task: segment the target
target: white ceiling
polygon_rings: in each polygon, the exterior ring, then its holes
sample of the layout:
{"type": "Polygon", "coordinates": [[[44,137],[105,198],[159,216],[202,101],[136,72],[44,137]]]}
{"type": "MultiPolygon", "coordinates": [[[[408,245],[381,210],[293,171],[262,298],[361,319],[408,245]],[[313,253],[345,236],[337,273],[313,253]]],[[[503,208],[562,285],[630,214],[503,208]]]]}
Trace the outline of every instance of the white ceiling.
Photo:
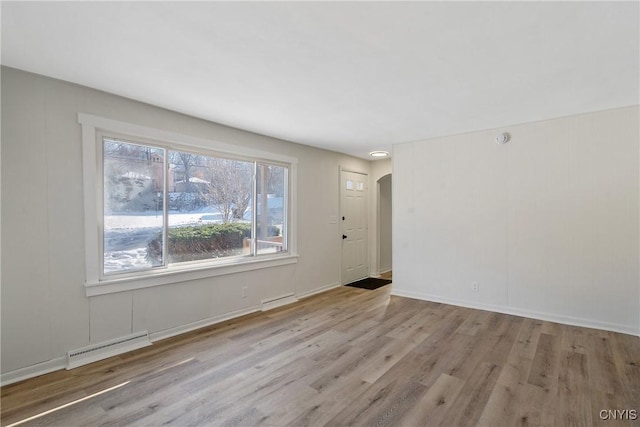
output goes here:
{"type": "Polygon", "coordinates": [[[255,2],[72,2],[66,3],[2,2],[2,64],[96,88],[212,121],[300,143],[326,148],[366,158],[369,151],[381,149],[391,150],[391,144],[630,105],[639,104],[639,2],[485,2],[255,2]]]}

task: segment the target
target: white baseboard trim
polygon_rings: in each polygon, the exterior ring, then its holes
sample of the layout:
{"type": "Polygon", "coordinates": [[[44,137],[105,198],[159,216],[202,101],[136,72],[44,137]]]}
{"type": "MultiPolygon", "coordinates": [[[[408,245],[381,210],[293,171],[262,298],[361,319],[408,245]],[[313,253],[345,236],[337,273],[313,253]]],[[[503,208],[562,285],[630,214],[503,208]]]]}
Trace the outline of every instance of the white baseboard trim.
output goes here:
{"type": "MultiPolygon", "coordinates": [[[[219,323],[256,312],[261,311],[261,305],[255,305],[220,315],[204,319],[184,325],[155,332],[149,334],[149,339],[152,343],[161,340],[219,323]]],[[[52,372],[63,369],[67,366],[67,357],[63,356],[54,359],[5,373],[0,375],[0,385],[6,385],[52,372]]],[[[309,297],[341,286],[340,282],[335,282],[328,285],[306,292],[295,295],[295,298],[300,299],[309,297]]]]}
{"type": "Polygon", "coordinates": [[[0,376],[0,385],[3,386],[49,373],[55,371],[63,369],[66,367],[67,359],[65,355],[48,361],[29,366],[5,373],[0,376]]]}
{"type": "Polygon", "coordinates": [[[261,311],[268,311],[280,307],[294,303],[298,301],[298,298],[292,293],[288,294],[262,301],[261,306],[261,311]]]}
{"type": "Polygon", "coordinates": [[[252,306],[224,314],[204,319],[184,325],[155,332],[149,334],[150,340],[154,342],[199,329],[249,314],[260,311],[261,306],[257,305],[256,306],[252,306]]]}
{"type": "MultiPolygon", "coordinates": [[[[149,339],[152,343],[163,339],[168,338],[188,332],[238,317],[260,311],[260,306],[254,306],[213,317],[204,319],[199,321],[149,334],[149,339]]],[[[0,375],[0,385],[3,386],[63,369],[67,368],[67,356],[63,356],[48,361],[29,366],[5,373],[0,375]]]]}
{"type": "Polygon", "coordinates": [[[338,282],[334,282],[334,283],[317,288],[313,290],[301,293],[297,293],[296,296],[299,299],[307,298],[308,297],[328,291],[328,290],[340,287],[342,285],[338,282]]]}
{"type": "Polygon", "coordinates": [[[410,291],[405,291],[401,289],[392,288],[391,295],[447,304],[469,308],[483,310],[524,317],[564,324],[574,326],[584,327],[621,333],[636,336],[640,336],[640,330],[634,328],[629,326],[595,320],[555,314],[518,308],[486,304],[469,301],[455,299],[418,292],[410,291]]]}
{"type": "MultiPolygon", "coordinates": [[[[151,333],[149,335],[151,342],[154,342],[192,331],[198,329],[216,324],[239,317],[261,311],[262,305],[257,305],[241,309],[221,315],[208,318],[177,327],[151,333]]],[[[341,286],[339,282],[336,282],[302,294],[297,294],[294,296],[297,300],[341,286]]]]}

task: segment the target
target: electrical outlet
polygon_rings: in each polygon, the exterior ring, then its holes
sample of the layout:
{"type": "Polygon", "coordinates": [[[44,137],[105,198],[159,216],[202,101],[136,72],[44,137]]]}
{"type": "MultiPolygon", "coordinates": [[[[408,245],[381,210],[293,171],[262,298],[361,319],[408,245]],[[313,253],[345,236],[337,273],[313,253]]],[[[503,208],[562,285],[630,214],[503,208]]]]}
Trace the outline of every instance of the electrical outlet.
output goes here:
{"type": "Polygon", "coordinates": [[[471,283],[471,290],[474,292],[479,292],[479,282],[475,282],[475,281],[471,283]]]}
{"type": "Polygon", "coordinates": [[[242,295],[241,293],[242,298],[246,298],[247,297],[247,293],[248,289],[247,286],[243,286],[242,289],[242,295]]]}

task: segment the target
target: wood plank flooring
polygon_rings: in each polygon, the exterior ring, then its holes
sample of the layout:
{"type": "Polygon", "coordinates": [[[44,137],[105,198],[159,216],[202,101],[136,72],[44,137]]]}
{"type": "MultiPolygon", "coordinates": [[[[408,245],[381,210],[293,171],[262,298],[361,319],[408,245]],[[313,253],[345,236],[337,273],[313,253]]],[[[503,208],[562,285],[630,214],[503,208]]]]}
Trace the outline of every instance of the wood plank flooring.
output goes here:
{"type": "Polygon", "coordinates": [[[350,425],[377,426],[599,426],[640,425],[640,339],[632,336],[392,296],[389,285],[374,291],[341,287],[270,312],[254,314],[155,343],[153,346],[69,371],[59,371],[1,388],[1,423],[43,426],[257,426],[346,426],[350,425]],[[601,419],[600,410],[627,411],[606,413],[608,420],[601,419]]]}

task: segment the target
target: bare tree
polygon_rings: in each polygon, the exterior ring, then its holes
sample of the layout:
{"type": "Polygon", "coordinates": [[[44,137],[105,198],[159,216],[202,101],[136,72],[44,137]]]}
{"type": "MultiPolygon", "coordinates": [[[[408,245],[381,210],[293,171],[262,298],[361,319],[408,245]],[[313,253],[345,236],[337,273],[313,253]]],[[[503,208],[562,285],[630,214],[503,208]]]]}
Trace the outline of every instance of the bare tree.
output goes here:
{"type": "Polygon", "coordinates": [[[197,164],[200,156],[190,153],[174,151],[170,151],[169,154],[170,162],[178,167],[178,168],[182,174],[182,179],[183,177],[185,187],[184,188],[185,192],[189,193],[194,192],[192,186],[191,179],[193,176],[193,169],[197,164]]]}
{"type": "Polygon", "coordinates": [[[113,139],[108,139],[104,141],[104,157],[105,163],[109,166],[115,163],[131,172],[136,172],[143,173],[148,171],[148,168],[151,163],[151,154],[162,151],[157,148],[129,143],[113,139]]]}
{"type": "Polygon", "coordinates": [[[114,139],[105,139],[103,146],[103,162],[105,181],[105,212],[120,211],[145,211],[154,209],[158,204],[158,199],[154,186],[154,169],[151,159],[154,154],[162,157],[162,150],[154,147],[130,143],[114,139]]]}
{"type": "Polygon", "coordinates": [[[284,193],[284,174],[285,168],[281,166],[271,165],[266,165],[267,169],[266,173],[267,175],[267,189],[269,194],[273,194],[279,197],[283,197],[284,193]]]}
{"type": "Polygon", "coordinates": [[[234,219],[242,219],[251,202],[252,190],[253,162],[248,162],[235,160],[216,158],[205,158],[205,165],[202,169],[204,178],[207,182],[207,193],[203,195],[208,199],[210,205],[216,207],[223,216],[224,222],[230,222],[234,219]]]}

